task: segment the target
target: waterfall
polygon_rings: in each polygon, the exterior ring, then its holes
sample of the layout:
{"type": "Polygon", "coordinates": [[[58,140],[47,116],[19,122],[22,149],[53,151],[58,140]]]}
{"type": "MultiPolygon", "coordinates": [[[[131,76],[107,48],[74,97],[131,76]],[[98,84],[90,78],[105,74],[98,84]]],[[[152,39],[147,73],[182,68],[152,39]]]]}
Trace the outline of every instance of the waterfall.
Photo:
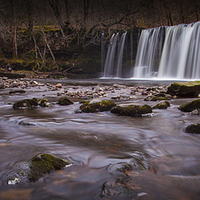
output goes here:
{"type": "Polygon", "coordinates": [[[106,59],[104,67],[104,77],[122,77],[123,66],[125,66],[123,56],[124,48],[128,46],[125,45],[137,45],[137,46],[130,46],[128,53],[126,49],[126,58],[130,59],[126,62],[126,66],[129,65],[129,78],[148,78],[171,79],[200,79],[200,22],[189,24],[182,24],[174,26],[159,27],[155,28],[147,29],[142,30],[139,39],[138,46],[136,42],[137,36],[132,37],[133,33],[131,30],[130,38],[130,42],[125,42],[125,38],[127,38],[127,33],[124,33],[120,38],[118,34],[113,34],[110,40],[110,44],[108,48],[107,53],[106,59]],[[137,52],[133,57],[133,50],[137,47],[137,52]],[[134,61],[135,63],[133,67],[134,61]]]}
{"type": "Polygon", "coordinates": [[[113,34],[110,40],[109,46],[107,52],[105,64],[104,69],[104,77],[121,77],[122,66],[123,56],[124,46],[127,32],[124,32],[121,37],[119,37],[119,33],[115,34],[113,34]]]}

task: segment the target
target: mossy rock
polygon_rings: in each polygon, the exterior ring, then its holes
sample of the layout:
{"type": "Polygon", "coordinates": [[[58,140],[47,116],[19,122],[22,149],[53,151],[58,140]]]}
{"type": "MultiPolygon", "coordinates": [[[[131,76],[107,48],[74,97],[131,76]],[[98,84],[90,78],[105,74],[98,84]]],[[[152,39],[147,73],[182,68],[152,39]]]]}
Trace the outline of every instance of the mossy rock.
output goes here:
{"type": "Polygon", "coordinates": [[[195,99],[197,100],[194,100],[191,102],[184,104],[182,104],[181,107],[180,105],[178,109],[184,112],[191,112],[196,109],[200,109],[200,99],[195,99]]]}
{"type": "Polygon", "coordinates": [[[40,154],[33,157],[30,162],[30,171],[28,175],[28,178],[30,182],[34,182],[38,180],[40,178],[46,174],[48,174],[56,170],[60,170],[65,167],[65,166],[70,164],[70,162],[69,161],[65,161],[61,159],[55,157],[49,154],[40,154]]]}
{"type": "Polygon", "coordinates": [[[88,113],[101,112],[105,111],[109,111],[115,106],[117,105],[112,101],[108,101],[104,100],[104,101],[93,103],[90,104],[89,102],[85,102],[84,104],[80,106],[80,110],[83,112],[88,113]]]}
{"type": "Polygon", "coordinates": [[[39,100],[38,104],[42,107],[49,107],[50,105],[50,104],[47,99],[43,98],[44,99],[39,100]]]}
{"type": "Polygon", "coordinates": [[[122,106],[117,106],[111,109],[111,113],[117,114],[125,116],[142,116],[144,114],[152,113],[152,108],[148,105],[139,106],[137,105],[128,105],[130,106],[120,107],[122,106]]]}
{"type": "Polygon", "coordinates": [[[188,125],[185,130],[186,133],[189,133],[200,134],[200,124],[190,124],[192,125],[188,125]]]}
{"type": "Polygon", "coordinates": [[[62,97],[58,100],[58,104],[63,105],[68,105],[73,104],[73,102],[67,98],[66,97],[62,97]]]}
{"type": "Polygon", "coordinates": [[[8,92],[10,93],[9,94],[22,93],[26,93],[26,91],[24,90],[12,90],[8,92]]]}
{"type": "Polygon", "coordinates": [[[168,97],[163,93],[159,93],[159,94],[148,96],[143,100],[146,101],[159,101],[166,100],[170,100],[172,99],[168,97]]]}
{"type": "Polygon", "coordinates": [[[38,104],[37,99],[35,98],[31,98],[33,99],[26,99],[18,101],[17,102],[13,104],[13,108],[15,109],[26,108],[33,108],[37,106],[38,104]]]}
{"type": "Polygon", "coordinates": [[[154,107],[153,105],[153,109],[167,109],[170,105],[171,104],[167,101],[162,101],[158,102],[154,107]]]}
{"type": "Polygon", "coordinates": [[[179,97],[197,97],[200,93],[200,81],[194,81],[192,82],[187,82],[183,83],[179,82],[172,83],[167,89],[167,93],[173,96],[175,95],[179,97]]]}

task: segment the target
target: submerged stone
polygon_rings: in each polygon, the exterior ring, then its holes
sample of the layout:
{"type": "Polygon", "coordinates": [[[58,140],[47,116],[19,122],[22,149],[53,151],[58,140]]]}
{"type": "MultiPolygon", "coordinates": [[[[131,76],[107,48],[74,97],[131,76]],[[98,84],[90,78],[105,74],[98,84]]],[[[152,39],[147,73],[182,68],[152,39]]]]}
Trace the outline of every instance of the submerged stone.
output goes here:
{"type": "Polygon", "coordinates": [[[167,109],[170,105],[171,104],[167,101],[162,101],[158,102],[154,107],[153,105],[153,109],[167,109]]]}
{"type": "Polygon", "coordinates": [[[198,96],[200,93],[200,81],[194,81],[192,82],[183,82],[185,83],[178,82],[172,83],[167,89],[167,93],[173,96],[184,97],[198,97],[198,96]]]}
{"type": "Polygon", "coordinates": [[[101,112],[105,111],[109,111],[115,106],[117,105],[112,101],[108,101],[104,100],[104,101],[93,103],[87,102],[80,106],[80,110],[83,112],[88,113],[101,112]]]}
{"type": "Polygon", "coordinates": [[[181,107],[180,105],[178,109],[184,112],[192,112],[193,110],[200,109],[200,99],[195,99],[197,100],[194,100],[191,102],[184,104],[182,104],[181,107]]]}
{"type": "Polygon", "coordinates": [[[58,100],[58,104],[63,105],[68,105],[73,104],[73,102],[67,98],[66,97],[62,97],[58,100]]]}
{"type": "Polygon", "coordinates": [[[192,125],[188,125],[185,130],[186,133],[189,133],[200,134],[200,124],[190,124],[192,125]]]}
{"type": "Polygon", "coordinates": [[[117,106],[111,109],[111,113],[117,114],[125,116],[142,116],[144,114],[152,113],[152,108],[148,105],[138,106],[140,105],[130,105],[128,106],[117,106]]]}
{"type": "Polygon", "coordinates": [[[61,159],[55,157],[49,154],[38,154],[31,159],[30,164],[30,171],[28,175],[28,178],[30,182],[34,182],[38,180],[40,178],[45,174],[49,174],[49,173],[54,171],[56,170],[60,170],[66,166],[72,164],[68,161],[65,161],[61,159]]]}
{"type": "Polygon", "coordinates": [[[33,99],[26,99],[18,101],[17,102],[13,104],[13,108],[15,109],[26,108],[33,108],[37,106],[38,104],[37,99],[35,98],[31,98],[33,99]]]}

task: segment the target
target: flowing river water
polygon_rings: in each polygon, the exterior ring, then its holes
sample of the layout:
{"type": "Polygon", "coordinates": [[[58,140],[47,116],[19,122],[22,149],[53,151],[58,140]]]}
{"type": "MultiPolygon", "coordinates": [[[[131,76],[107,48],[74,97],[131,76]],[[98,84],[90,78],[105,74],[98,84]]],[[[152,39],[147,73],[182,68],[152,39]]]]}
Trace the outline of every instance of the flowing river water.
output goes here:
{"type": "MultiPolygon", "coordinates": [[[[200,198],[200,135],[184,133],[185,127],[190,124],[199,122],[199,116],[181,112],[177,106],[194,99],[174,99],[170,101],[171,106],[165,110],[154,110],[152,115],[144,117],[128,117],[115,115],[109,112],[89,113],[76,113],[80,106],[79,99],[71,99],[75,104],[67,106],[61,106],[56,103],[59,98],[58,91],[51,91],[45,86],[27,89],[25,94],[9,94],[9,89],[0,90],[0,173],[0,200],[42,200],[50,199],[54,200],[75,199],[85,200],[100,199],[127,199],[170,200],[174,199],[189,200],[196,200],[200,198]],[[26,172],[29,160],[38,153],[48,153],[60,158],[69,160],[73,165],[45,176],[34,183],[29,183],[26,178],[26,172]],[[53,106],[44,108],[14,110],[11,105],[18,100],[35,97],[40,98],[47,98],[53,106]],[[126,174],[119,170],[117,170],[128,164],[134,169],[126,174]],[[8,184],[8,180],[17,177],[22,181],[16,184],[8,184]]],[[[171,82],[135,81],[103,80],[43,80],[43,82],[62,83],[64,88],[72,91],[90,89],[100,83],[103,87],[118,83],[123,84],[129,87],[140,85],[149,86],[167,85],[171,82]]],[[[137,99],[121,100],[115,100],[116,103],[144,103],[144,96],[139,95],[137,99]]],[[[125,88],[115,92],[128,95],[129,90],[125,88]]],[[[153,102],[147,102],[150,106],[153,102]]]]}

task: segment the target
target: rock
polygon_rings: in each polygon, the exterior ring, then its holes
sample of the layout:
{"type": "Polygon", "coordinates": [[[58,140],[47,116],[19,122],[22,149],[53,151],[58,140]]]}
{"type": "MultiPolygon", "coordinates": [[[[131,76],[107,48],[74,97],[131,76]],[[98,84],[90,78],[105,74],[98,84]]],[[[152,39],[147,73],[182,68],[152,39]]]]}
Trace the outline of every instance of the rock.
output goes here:
{"type": "Polygon", "coordinates": [[[58,104],[63,105],[68,105],[73,104],[73,102],[67,98],[66,97],[62,97],[58,100],[58,104]]]}
{"type": "Polygon", "coordinates": [[[42,107],[47,107],[51,106],[50,102],[48,102],[48,100],[44,98],[40,100],[39,100],[38,104],[42,107]]]}
{"type": "Polygon", "coordinates": [[[200,99],[195,99],[197,100],[194,100],[191,102],[184,104],[182,104],[181,107],[180,105],[178,109],[184,112],[192,112],[193,110],[200,109],[200,99]]]}
{"type": "Polygon", "coordinates": [[[200,110],[198,109],[193,110],[190,114],[191,115],[199,115],[200,114],[200,110]]]}
{"type": "Polygon", "coordinates": [[[175,95],[179,97],[198,97],[198,96],[200,93],[200,81],[194,81],[192,82],[187,82],[183,83],[179,82],[176,82],[170,85],[167,89],[167,93],[173,96],[175,95]]]}
{"type": "Polygon", "coordinates": [[[170,100],[172,99],[166,96],[162,97],[160,96],[151,95],[147,96],[144,100],[145,101],[157,101],[160,100],[158,101],[165,100],[170,100]]]}
{"type": "Polygon", "coordinates": [[[125,89],[126,87],[126,85],[114,84],[113,83],[113,87],[116,88],[121,89],[125,89]]]}
{"type": "Polygon", "coordinates": [[[37,106],[38,104],[37,99],[35,98],[31,99],[26,99],[19,101],[17,101],[17,102],[13,104],[13,108],[15,109],[26,108],[33,108],[37,106]]]}
{"type": "Polygon", "coordinates": [[[153,105],[153,109],[167,109],[170,105],[171,104],[167,101],[162,101],[158,102],[154,107],[153,105]]]}
{"type": "Polygon", "coordinates": [[[12,90],[8,92],[10,93],[8,94],[21,93],[26,93],[26,91],[24,90],[12,90]]]}
{"type": "Polygon", "coordinates": [[[49,154],[38,154],[31,159],[30,164],[30,171],[28,175],[28,178],[30,182],[34,182],[38,180],[40,178],[45,174],[52,172],[56,170],[60,170],[66,166],[67,165],[71,164],[69,161],[65,161],[61,159],[55,157],[49,154]]]}
{"type": "Polygon", "coordinates": [[[57,83],[55,87],[57,88],[55,89],[62,88],[62,84],[58,83],[58,85],[57,83]]]}
{"type": "Polygon", "coordinates": [[[120,96],[112,96],[111,99],[120,99],[120,96]]]}
{"type": "Polygon", "coordinates": [[[104,101],[93,103],[87,102],[80,106],[80,110],[82,110],[82,112],[88,113],[101,112],[105,111],[109,111],[115,106],[117,105],[114,102],[110,101],[102,100],[104,101]]]}
{"type": "Polygon", "coordinates": [[[186,133],[189,133],[200,134],[200,124],[190,124],[192,125],[188,125],[185,130],[186,133]]]}
{"type": "Polygon", "coordinates": [[[123,107],[121,106],[117,106],[111,109],[111,113],[127,116],[142,116],[143,114],[152,113],[152,108],[148,105],[138,106],[140,105],[131,105],[123,107]]]}

